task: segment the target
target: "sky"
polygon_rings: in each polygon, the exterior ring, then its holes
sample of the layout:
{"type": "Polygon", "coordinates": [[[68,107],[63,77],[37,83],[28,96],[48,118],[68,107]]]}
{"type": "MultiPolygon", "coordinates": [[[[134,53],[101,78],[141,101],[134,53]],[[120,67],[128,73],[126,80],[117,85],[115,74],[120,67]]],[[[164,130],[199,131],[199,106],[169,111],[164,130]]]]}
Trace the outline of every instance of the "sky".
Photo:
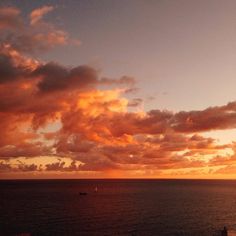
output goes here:
{"type": "Polygon", "coordinates": [[[26,0],[1,0],[0,6],[0,178],[191,178],[236,178],[236,97],[235,92],[236,76],[236,2],[232,0],[180,0],[176,1],[164,0],[134,0],[126,1],[100,0],[75,1],[49,0],[34,1],[26,0]]]}

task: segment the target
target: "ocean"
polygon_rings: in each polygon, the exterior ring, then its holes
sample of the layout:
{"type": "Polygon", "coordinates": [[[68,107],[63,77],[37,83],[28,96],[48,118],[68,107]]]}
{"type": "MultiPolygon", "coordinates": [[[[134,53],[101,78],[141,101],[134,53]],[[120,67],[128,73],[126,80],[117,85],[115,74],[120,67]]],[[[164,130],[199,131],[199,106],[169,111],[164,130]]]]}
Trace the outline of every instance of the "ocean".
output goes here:
{"type": "Polygon", "coordinates": [[[132,236],[145,235],[169,236],[173,235],[180,236],[184,235],[197,236],[212,236],[225,226],[231,230],[236,230],[236,181],[224,180],[0,180],[0,236],[16,235],[22,233],[26,235],[56,235],[60,236],[81,235],[97,236],[112,235],[128,235],[132,236]]]}

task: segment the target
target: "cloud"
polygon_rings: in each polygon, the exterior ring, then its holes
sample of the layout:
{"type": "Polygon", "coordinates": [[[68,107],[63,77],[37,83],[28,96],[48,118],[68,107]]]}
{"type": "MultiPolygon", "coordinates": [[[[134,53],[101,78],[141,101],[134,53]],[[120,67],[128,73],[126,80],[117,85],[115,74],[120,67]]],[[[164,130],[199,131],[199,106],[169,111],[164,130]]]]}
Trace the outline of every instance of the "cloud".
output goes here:
{"type": "Polygon", "coordinates": [[[232,129],[236,127],[236,102],[234,101],[222,106],[209,107],[203,110],[193,111],[181,111],[177,112],[156,109],[148,111],[141,110],[142,98],[126,98],[133,95],[135,79],[126,75],[116,79],[104,77],[95,69],[87,65],[65,66],[55,62],[42,62],[33,58],[31,53],[42,51],[70,42],[69,34],[42,20],[43,16],[55,8],[48,6],[31,11],[30,24],[23,23],[18,8],[0,9],[0,26],[5,35],[0,44],[0,128],[1,132],[0,141],[0,171],[5,172],[51,172],[55,171],[64,172],[76,171],[81,172],[93,172],[126,171],[136,173],[141,170],[148,173],[152,171],[159,173],[172,170],[176,173],[193,168],[225,168],[225,171],[235,164],[235,145],[231,143],[222,145],[218,143],[215,139],[203,136],[205,131],[232,129]],[[25,158],[33,163],[15,162],[25,158]],[[42,163],[34,163],[34,158],[42,159],[42,163]],[[136,106],[140,106],[139,111],[132,111],[136,106]],[[55,157],[66,158],[55,161],[55,157]],[[48,162],[44,161],[43,156],[47,156],[48,162]],[[16,30],[20,23],[22,30],[16,30]],[[230,150],[230,155],[226,152],[230,150]]]}
{"type": "Polygon", "coordinates": [[[0,30],[3,29],[16,29],[17,27],[21,27],[22,23],[22,21],[20,17],[20,13],[19,9],[12,7],[3,7],[1,8],[0,9],[0,30]]]}
{"type": "Polygon", "coordinates": [[[108,78],[104,77],[100,79],[100,83],[102,84],[109,85],[128,85],[130,87],[134,86],[136,82],[134,78],[133,77],[125,76],[120,77],[122,78],[116,79],[108,78]]]}
{"type": "Polygon", "coordinates": [[[34,171],[38,171],[39,170],[37,165],[33,164],[28,165],[26,164],[21,164],[16,168],[14,168],[14,172],[15,170],[23,172],[34,171]]]}
{"type": "Polygon", "coordinates": [[[2,54],[0,56],[0,84],[3,83],[12,82],[10,81],[18,79],[21,75],[26,75],[26,68],[23,68],[19,66],[14,65],[14,63],[10,57],[6,55],[2,54]]]}
{"type": "Polygon", "coordinates": [[[7,145],[0,148],[0,154],[1,158],[8,159],[6,158],[23,157],[34,157],[43,155],[47,154],[47,156],[50,152],[49,150],[40,143],[32,143],[23,142],[13,145],[7,145]]]}
{"type": "MultiPolygon", "coordinates": [[[[44,171],[107,171],[112,169],[131,170],[136,170],[140,168],[158,170],[211,166],[222,164],[225,160],[215,157],[218,160],[204,161],[202,157],[206,155],[217,155],[218,151],[233,147],[229,145],[218,145],[215,139],[205,137],[194,133],[207,130],[229,128],[235,125],[231,118],[234,113],[235,106],[233,102],[224,106],[211,108],[201,111],[180,112],[174,113],[170,111],[153,110],[148,112],[129,112],[127,108],[130,104],[128,100],[122,97],[123,90],[116,89],[106,90],[101,90],[97,88],[100,84],[104,84],[96,70],[86,65],[69,68],[53,62],[44,64],[39,62],[28,68],[29,60],[14,53],[4,54],[2,58],[8,69],[0,86],[1,129],[3,136],[0,140],[0,155],[2,159],[9,160],[21,157],[31,158],[44,155],[66,156],[83,164],[69,167],[62,163],[49,163],[44,166],[44,171]],[[57,121],[62,125],[56,132],[49,132],[43,128],[57,121]],[[214,126],[206,120],[218,116],[222,119],[216,119],[214,126]],[[209,123],[208,128],[202,128],[202,122],[209,123]],[[43,134],[36,133],[38,129],[44,129],[43,134]],[[50,145],[46,144],[50,139],[50,145]],[[195,121],[189,123],[190,119],[195,121]]],[[[114,84],[107,80],[107,85],[114,84]]]]}
{"type": "Polygon", "coordinates": [[[70,69],[67,68],[59,65],[55,63],[47,63],[47,64],[39,66],[31,75],[41,77],[41,81],[38,83],[38,87],[41,92],[51,92],[56,91],[76,88],[78,89],[82,89],[88,86],[93,85],[97,83],[97,78],[98,76],[96,70],[88,66],[84,65],[85,66],[80,66],[70,69]]]}
{"type": "Polygon", "coordinates": [[[62,171],[64,168],[65,162],[54,162],[56,163],[46,164],[46,171],[62,171]]]}
{"type": "Polygon", "coordinates": [[[49,28],[47,31],[42,33],[40,32],[36,33],[28,31],[25,33],[13,34],[9,34],[7,39],[4,41],[6,41],[11,44],[11,46],[17,50],[22,52],[29,53],[43,52],[53,48],[56,46],[61,45],[66,45],[68,40],[68,34],[65,32],[61,30],[52,29],[52,32],[49,28]]]}
{"type": "Polygon", "coordinates": [[[80,40],[71,38],[67,32],[59,28],[55,25],[51,23],[42,20],[43,16],[53,10],[55,8],[52,6],[43,6],[32,11],[30,15],[30,23],[23,21],[21,15],[21,11],[17,8],[7,7],[9,8],[0,8],[0,28],[2,36],[1,39],[1,43],[8,44],[14,49],[18,51],[30,54],[42,52],[53,48],[56,46],[61,45],[74,44],[76,41],[77,45],[80,40]]]}
{"type": "Polygon", "coordinates": [[[13,170],[13,169],[9,163],[0,162],[0,172],[8,172],[13,170]]]}
{"type": "Polygon", "coordinates": [[[52,6],[44,6],[33,10],[30,14],[30,24],[33,25],[37,24],[42,18],[44,15],[52,11],[55,8],[52,6]]]}
{"type": "Polygon", "coordinates": [[[219,129],[224,129],[235,128],[236,126],[236,102],[231,102],[226,105],[222,106],[211,107],[201,111],[180,112],[176,114],[173,118],[172,123],[172,128],[177,131],[182,132],[200,132],[219,129]]]}
{"type": "Polygon", "coordinates": [[[143,101],[141,98],[137,98],[130,100],[128,104],[129,107],[136,107],[141,105],[143,101]]]}
{"type": "Polygon", "coordinates": [[[219,169],[214,172],[216,174],[230,175],[234,175],[236,171],[236,165],[228,165],[224,167],[219,169]]]}
{"type": "Polygon", "coordinates": [[[2,160],[0,163],[0,173],[13,172],[30,172],[41,171],[41,166],[39,166],[35,164],[26,164],[22,162],[20,162],[17,164],[12,165],[9,163],[4,163],[2,160]]]}

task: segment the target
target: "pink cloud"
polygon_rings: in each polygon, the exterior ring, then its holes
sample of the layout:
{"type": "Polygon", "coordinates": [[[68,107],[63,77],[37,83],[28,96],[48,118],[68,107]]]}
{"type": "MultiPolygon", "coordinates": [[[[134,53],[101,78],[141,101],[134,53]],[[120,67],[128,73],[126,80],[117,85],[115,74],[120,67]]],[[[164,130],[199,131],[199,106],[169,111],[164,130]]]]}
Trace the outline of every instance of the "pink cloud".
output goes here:
{"type": "Polygon", "coordinates": [[[44,15],[52,11],[55,8],[52,6],[42,6],[42,7],[35,9],[30,13],[30,24],[33,25],[37,24],[42,18],[44,15]]]}

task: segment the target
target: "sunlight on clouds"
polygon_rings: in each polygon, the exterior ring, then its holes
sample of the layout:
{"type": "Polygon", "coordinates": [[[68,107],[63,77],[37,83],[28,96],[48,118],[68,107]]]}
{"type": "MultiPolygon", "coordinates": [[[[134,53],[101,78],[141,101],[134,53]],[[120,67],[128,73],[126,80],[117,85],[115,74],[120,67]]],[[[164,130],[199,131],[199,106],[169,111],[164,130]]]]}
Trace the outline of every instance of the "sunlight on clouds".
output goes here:
{"type": "Polygon", "coordinates": [[[136,80],[131,76],[123,75],[118,78],[104,77],[101,71],[87,65],[67,66],[54,61],[46,62],[35,58],[35,53],[46,51],[60,45],[68,45],[73,41],[68,32],[49,22],[45,21],[44,16],[57,8],[50,6],[43,6],[28,13],[28,18],[23,21],[20,10],[16,8],[8,8],[0,9],[0,27],[4,34],[0,41],[0,128],[1,132],[0,141],[0,175],[5,176],[42,177],[94,177],[121,178],[125,177],[136,178],[166,178],[171,177],[184,178],[191,177],[212,178],[225,175],[230,176],[236,169],[236,131],[236,101],[230,102],[224,105],[208,107],[202,110],[178,111],[156,108],[144,110],[146,99],[141,97],[136,97],[136,80]],[[24,30],[18,31],[19,26],[24,30]]]}
{"type": "Polygon", "coordinates": [[[211,137],[215,139],[221,144],[225,144],[230,143],[236,140],[236,129],[228,129],[226,130],[217,130],[206,132],[205,132],[202,134],[206,137],[211,137]]]}

